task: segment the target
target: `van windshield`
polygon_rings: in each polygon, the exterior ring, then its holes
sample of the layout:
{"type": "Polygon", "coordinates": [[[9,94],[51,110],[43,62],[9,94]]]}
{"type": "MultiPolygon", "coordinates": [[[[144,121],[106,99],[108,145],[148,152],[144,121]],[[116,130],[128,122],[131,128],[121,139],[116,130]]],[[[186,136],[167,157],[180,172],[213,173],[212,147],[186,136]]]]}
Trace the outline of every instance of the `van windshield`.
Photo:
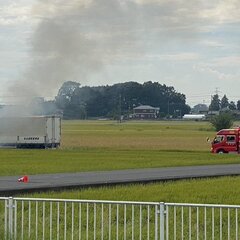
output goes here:
{"type": "Polygon", "coordinates": [[[224,136],[216,136],[213,141],[214,144],[222,142],[224,140],[224,136]]]}

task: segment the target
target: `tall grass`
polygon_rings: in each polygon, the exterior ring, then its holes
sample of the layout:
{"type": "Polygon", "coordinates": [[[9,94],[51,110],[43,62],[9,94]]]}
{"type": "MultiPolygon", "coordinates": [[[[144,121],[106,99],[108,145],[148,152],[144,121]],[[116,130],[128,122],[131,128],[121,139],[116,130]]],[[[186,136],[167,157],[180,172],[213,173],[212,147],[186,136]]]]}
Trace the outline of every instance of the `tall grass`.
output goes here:
{"type": "Polygon", "coordinates": [[[231,164],[240,162],[238,155],[213,155],[208,152],[186,151],[178,150],[174,151],[160,150],[134,150],[104,149],[101,148],[97,149],[81,149],[41,150],[0,150],[1,157],[0,160],[1,168],[0,175],[4,176],[11,175],[21,175],[25,174],[29,175],[33,174],[50,173],[76,172],[89,171],[118,170],[144,168],[154,168],[180,166],[208,165],[217,164],[231,164]]]}

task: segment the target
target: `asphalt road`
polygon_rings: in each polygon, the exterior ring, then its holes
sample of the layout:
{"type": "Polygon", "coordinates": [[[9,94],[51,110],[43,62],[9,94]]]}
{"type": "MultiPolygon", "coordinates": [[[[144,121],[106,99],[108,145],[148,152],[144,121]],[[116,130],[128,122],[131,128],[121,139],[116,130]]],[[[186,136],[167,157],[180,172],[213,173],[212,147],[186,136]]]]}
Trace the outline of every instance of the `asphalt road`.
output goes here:
{"type": "Polygon", "coordinates": [[[118,184],[137,183],[143,183],[163,181],[174,180],[200,178],[226,176],[240,175],[240,164],[230,164],[228,165],[221,165],[199,166],[177,167],[166,168],[142,169],[123,170],[113,171],[84,172],[76,173],[45,174],[39,175],[30,175],[28,183],[17,182],[21,176],[12,176],[0,177],[0,196],[7,196],[14,195],[19,193],[36,192],[52,190],[79,188],[94,186],[114,185],[118,184]]]}

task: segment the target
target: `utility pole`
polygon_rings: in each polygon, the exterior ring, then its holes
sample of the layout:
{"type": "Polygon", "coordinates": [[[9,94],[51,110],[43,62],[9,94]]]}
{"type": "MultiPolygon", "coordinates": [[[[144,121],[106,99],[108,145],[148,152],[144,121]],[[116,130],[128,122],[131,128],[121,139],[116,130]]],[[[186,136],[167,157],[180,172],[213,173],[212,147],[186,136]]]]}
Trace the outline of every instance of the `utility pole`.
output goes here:
{"type": "Polygon", "coordinates": [[[119,94],[119,123],[121,123],[121,107],[122,109],[121,102],[121,94],[119,94]]]}
{"type": "MultiPolygon", "coordinates": [[[[211,109],[211,114],[210,121],[212,121],[212,106],[211,109]]],[[[211,94],[211,101],[210,106],[212,104],[213,96],[211,94]]]]}
{"type": "Polygon", "coordinates": [[[169,116],[169,99],[168,101],[168,118],[169,116]]]}

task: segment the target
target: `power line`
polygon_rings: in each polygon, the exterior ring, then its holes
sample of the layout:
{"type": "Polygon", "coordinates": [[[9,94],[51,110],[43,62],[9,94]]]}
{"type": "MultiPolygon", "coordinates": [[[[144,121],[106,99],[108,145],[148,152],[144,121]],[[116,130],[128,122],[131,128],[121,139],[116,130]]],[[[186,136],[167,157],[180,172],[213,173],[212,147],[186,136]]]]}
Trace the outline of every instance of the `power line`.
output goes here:
{"type": "Polygon", "coordinates": [[[4,95],[0,95],[0,97],[41,97],[43,96],[35,95],[6,95],[2,94],[4,95]]]}

